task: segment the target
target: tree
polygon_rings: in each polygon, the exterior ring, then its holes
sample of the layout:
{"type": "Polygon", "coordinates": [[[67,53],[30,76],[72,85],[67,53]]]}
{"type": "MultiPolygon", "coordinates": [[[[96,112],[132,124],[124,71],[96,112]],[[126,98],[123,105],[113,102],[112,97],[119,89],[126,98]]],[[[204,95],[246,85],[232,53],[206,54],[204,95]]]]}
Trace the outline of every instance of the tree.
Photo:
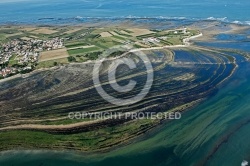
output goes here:
{"type": "Polygon", "coordinates": [[[75,62],[76,61],[75,57],[71,56],[69,58],[68,56],[68,61],[71,62],[75,62]]]}

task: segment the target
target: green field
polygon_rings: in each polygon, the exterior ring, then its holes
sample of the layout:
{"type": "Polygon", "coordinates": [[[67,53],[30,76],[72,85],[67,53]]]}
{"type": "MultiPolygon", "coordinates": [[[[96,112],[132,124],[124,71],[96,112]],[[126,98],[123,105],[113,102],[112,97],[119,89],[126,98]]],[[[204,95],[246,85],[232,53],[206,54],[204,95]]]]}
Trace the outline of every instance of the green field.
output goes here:
{"type": "Polygon", "coordinates": [[[114,38],[121,40],[126,40],[126,38],[125,37],[117,36],[111,36],[114,38]]]}
{"type": "Polygon", "coordinates": [[[80,48],[68,50],[69,55],[73,55],[82,54],[90,52],[92,52],[100,50],[100,48],[98,47],[90,47],[88,48],[80,48]]]}
{"type": "Polygon", "coordinates": [[[59,65],[68,64],[69,63],[67,58],[60,58],[62,59],[51,60],[38,63],[38,65],[36,67],[37,69],[42,68],[48,68],[53,67],[59,65]]]}
{"type": "Polygon", "coordinates": [[[69,43],[64,46],[69,49],[70,48],[72,48],[84,46],[90,45],[89,44],[81,42],[77,43],[79,42],[75,43],[69,43]]]}
{"type": "Polygon", "coordinates": [[[167,42],[171,44],[172,45],[179,45],[183,44],[183,41],[179,38],[181,37],[171,37],[173,38],[168,38],[167,42]]]}
{"type": "Polygon", "coordinates": [[[14,55],[10,58],[9,62],[9,66],[14,66],[12,65],[18,64],[18,60],[14,59],[16,58],[16,55],[14,55]]]}

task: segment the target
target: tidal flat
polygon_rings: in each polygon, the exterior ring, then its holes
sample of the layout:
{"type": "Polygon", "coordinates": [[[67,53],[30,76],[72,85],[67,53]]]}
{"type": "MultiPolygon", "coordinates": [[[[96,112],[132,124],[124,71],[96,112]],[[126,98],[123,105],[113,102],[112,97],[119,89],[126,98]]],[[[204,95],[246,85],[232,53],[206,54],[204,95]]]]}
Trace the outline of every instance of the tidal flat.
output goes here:
{"type": "MultiPolygon", "coordinates": [[[[247,153],[250,151],[246,148],[242,148],[233,161],[229,152],[225,152],[228,146],[233,151],[233,146],[249,146],[232,141],[239,137],[240,133],[247,133],[246,129],[249,121],[247,111],[249,82],[248,77],[249,61],[248,63],[249,53],[244,45],[249,39],[235,37],[235,32],[230,29],[233,25],[216,22],[209,22],[208,25],[214,25],[214,34],[210,33],[211,28],[198,28],[198,23],[191,23],[190,27],[197,27],[204,35],[202,40],[196,39],[191,46],[183,48],[168,48],[142,51],[149,57],[154,69],[154,83],[148,95],[141,101],[128,107],[118,107],[111,104],[101,98],[96,91],[91,80],[92,76],[93,63],[73,63],[50,69],[29,74],[23,78],[17,77],[1,83],[0,92],[1,110],[4,114],[1,118],[0,130],[1,134],[0,141],[4,142],[0,147],[1,151],[21,149],[17,153],[13,151],[2,153],[0,162],[10,165],[20,164],[20,161],[11,161],[12,155],[17,159],[22,157],[23,164],[39,162],[44,165],[54,163],[68,165],[109,165],[114,162],[120,165],[134,165],[138,163],[146,165],[215,165],[225,160],[220,154],[227,154],[227,162],[230,166],[240,164],[243,159],[248,159],[247,153]],[[79,120],[68,120],[68,112],[80,111],[93,112],[120,111],[124,112],[139,111],[167,112],[176,109],[184,114],[181,119],[166,122],[161,120],[113,120],[93,121],[89,119],[79,120]],[[224,47],[225,41],[220,39],[226,37],[228,42],[228,35],[214,36],[224,33],[224,26],[228,34],[232,33],[230,44],[239,45],[235,48],[224,47]],[[37,149],[48,149],[60,151],[68,150],[70,152],[44,152],[48,155],[41,157],[45,153],[37,149]],[[89,155],[81,154],[83,152],[93,152],[89,155]],[[45,161],[44,158],[48,159],[50,163],[45,161]],[[209,39],[204,43],[204,38],[209,39]],[[67,156],[63,160],[61,156],[67,156]],[[214,48],[213,43],[217,43],[214,48]],[[27,149],[32,151],[22,151],[27,149]]],[[[117,75],[120,84],[126,84],[128,80],[132,78],[138,82],[145,82],[146,77],[144,64],[132,53],[125,56],[134,60],[139,67],[133,70],[129,70],[125,67],[119,68],[117,75]]],[[[107,82],[107,73],[103,72],[101,78],[104,87],[110,94],[117,95],[107,82]]],[[[136,94],[143,88],[140,83],[134,91],[121,97],[125,98],[136,94]]],[[[103,67],[102,72],[106,70],[112,63],[108,60],[103,67]]],[[[244,28],[240,27],[240,33],[244,34],[244,28]]],[[[242,140],[246,140],[247,134],[243,134],[242,140]]]]}

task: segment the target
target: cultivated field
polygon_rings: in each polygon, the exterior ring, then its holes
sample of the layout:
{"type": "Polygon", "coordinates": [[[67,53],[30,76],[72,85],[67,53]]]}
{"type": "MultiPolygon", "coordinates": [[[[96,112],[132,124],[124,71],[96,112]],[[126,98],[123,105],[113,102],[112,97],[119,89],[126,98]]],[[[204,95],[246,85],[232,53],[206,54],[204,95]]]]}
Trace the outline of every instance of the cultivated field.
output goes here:
{"type": "Polygon", "coordinates": [[[61,58],[59,59],[49,60],[47,61],[39,62],[38,66],[36,66],[37,69],[44,68],[48,68],[53,67],[57,65],[69,64],[67,63],[69,63],[67,58],[61,58]]]}
{"type": "Polygon", "coordinates": [[[82,30],[82,28],[77,28],[75,29],[71,29],[65,32],[67,34],[69,34],[82,30]]]}
{"type": "Polygon", "coordinates": [[[129,34],[133,36],[139,36],[149,34],[156,33],[147,29],[146,29],[132,28],[134,29],[129,29],[127,30],[133,32],[129,34]]]}
{"type": "Polygon", "coordinates": [[[86,49],[86,47],[84,48],[80,48],[72,49],[68,50],[69,55],[73,55],[82,54],[89,52],[93,52],[101,50],[99,49],[101,48],[94,46],[90,46],[89,48],[89,45],[86,49]]]}
{"type": "Polygon", "coordinates": [[[39,34],[52,34],[57,32],[59,31],[48,29],[50,28],[40,28],[38,29],[33,31],[30,33],[39,34]]]}
{"type": "Polygon", "coordinates": [[[102,36],[100,37],[109,37],[114,36],[108,32],[103,32],[99,34],[102,36]]]}
{"type": "Polygon", "coordinates": [[[19,29],[23,31],[29,31],[27,32],[32,31],[38,29],[34,27],[26,27],[19,29]]]}
{"type": "Polygon", "coordinates": [[[33,38],[25,37],[20,38],[23,40],[27,40],[27,41],[32,39],[33,38]]]}
{"type": "Polygon", "coordinates": [[[60,49],[48,51],[42,52],[39,58],[39,62],[47,61],[52,60],[63,58],[65,58],[69,56],[68,51],[67,53],[67,49],[63,48],[64,49],[60,49]]]}
{"type": "Polygon", "coordinates": [[[21,35],[24,33],[19,32],[18,33],[8,34],[4,36],[9,37],[21,35]]]}

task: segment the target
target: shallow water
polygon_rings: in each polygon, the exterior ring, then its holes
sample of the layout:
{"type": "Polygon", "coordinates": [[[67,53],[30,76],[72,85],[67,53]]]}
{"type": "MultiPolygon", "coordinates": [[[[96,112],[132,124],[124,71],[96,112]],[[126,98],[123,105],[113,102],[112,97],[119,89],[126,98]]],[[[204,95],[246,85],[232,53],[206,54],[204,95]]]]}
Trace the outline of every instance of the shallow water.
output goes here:
{"type": "Polygon", "coordinates": [[[250,46],[249,48],[250,42],[200,42],[196,44],[199,44],[197,45],[203,46],[217,48],[221,48],[236,49],[243,51],[245,51],[250,52],[250,46]]]}
{"type": "Polygon", "coordinates": [[[217,41],[218,40],[227,41],[243,41],[248,40],[247,36],[244,34],[220,34],[216,36],[217,41]]]}
{"type": "Polygon", "coordinates": [[[73,152],[64,152],[60,153],[52,152],[44,152],[24,151],[4,153],[0,155],[0,165],[9,166],[24,166],[28,165],[33,166],[41,165],[46,166],[55,165],[76,166],[74,165],[98,166],[113,165],[118,164],[122,166],[128,165],[132,166],[141,165],[147,166],[184,165],[209,165],[214,166],[223,164],[230,166],[239,165],[244,159],[249,161],[250,148],[250,144],[248,140],[250,134],[249,130],[250,110],[250,81],[250,63],[240,58],[239,63],[239,67],[226,86],[219,87],[219,92],[208,100],[190,111],[186,112],[180,120],[176,120],[165,124],[155,131],[149,134],[146,139],[108,153],[91,155],[77,154],[73,152]]]}

